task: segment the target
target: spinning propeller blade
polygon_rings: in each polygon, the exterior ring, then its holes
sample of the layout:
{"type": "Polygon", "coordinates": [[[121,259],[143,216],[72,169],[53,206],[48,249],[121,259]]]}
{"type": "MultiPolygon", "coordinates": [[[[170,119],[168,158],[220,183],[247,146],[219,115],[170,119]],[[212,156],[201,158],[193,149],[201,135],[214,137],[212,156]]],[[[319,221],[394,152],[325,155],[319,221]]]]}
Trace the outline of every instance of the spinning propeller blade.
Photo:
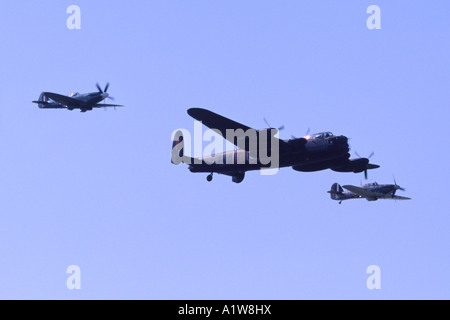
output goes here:
{"type": "Polygon", "coordinates": [[[100,93],[104,93],[103,92],[101,88],[97,82],[96,85],[96,86],[100,93]]]}
{"type": "MultiPolygon", "coordinates": [[[[264,119],[263,119],[266,124],[268,127],[269,128],[273,128],[268,122],[265,117],[264,119]]],[[[283,125],[275,129],[278,129],[280,131],[285,129],[285,126],[283,125]]]]}
{"type": "Polygon", "coordinates": [[[393,175],[394,182],[394,186],[396,190],[397,190],[397,189],[402,191],[406,191],[407,190],[401,187],[397,184],[394,176],[393,175]]]}
{"type": "MultiPolygon", "coordinates": [[[[364,171],[364,175],[366,180],[368,179],[368,176],[367,167],[364,171]]],[[[370,155],[365,159],[369,160],[374,154],[373,150],[370,155]]],[[[356,156],[360,158],[361,159],[363,159],[363,157],[362,157],[355,151],[356,156]]],[[[367,164],[369,162],[368,160],[367,164]]]]}

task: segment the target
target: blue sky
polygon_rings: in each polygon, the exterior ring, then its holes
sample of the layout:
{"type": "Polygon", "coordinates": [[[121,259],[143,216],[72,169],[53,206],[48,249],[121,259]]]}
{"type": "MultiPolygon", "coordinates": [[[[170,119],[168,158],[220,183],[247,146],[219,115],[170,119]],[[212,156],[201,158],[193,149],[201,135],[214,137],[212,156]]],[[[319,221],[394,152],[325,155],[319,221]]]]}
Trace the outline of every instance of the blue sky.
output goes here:
{"type": "Polygon", "coordinates": [[[188,1],[41,1],[3,2],[0,12],[1,69],[0,108],[1,183],[0,246],[0,299],[450,299],[449,208],[447,197],[448,124],[450,89],[448,1],[278,1],[188,1]],[[312,132],[329,131],[351,137],[352,155],[376,153],[371,161],[382,166],[369,172],[369,181],[391,183],[394,176],[413,201],[348,201],[339,206],[326,192],[334,182],[359,185],[364,175],[332,172],[300,173],[287,168],[270,177],[252,171],[239,186],[225,176],[217,176],[208,184],[205,174],[191,174],[186,167],[170,164],[171,133],[178,128],[194,129],[193,121],[185,111],[192,106],[206,108],[256,128],[265,126],[264,117],[274,126],[286,125],[280,137],[303,136],[310,127],[312,132]],[[95,91],[96,81],[103,86],[110,81],[109,93],[126,108],[105,111],[100,109],[85,113],[63,110],[41,110],[31,103],[43,90],[65,94],[95,91]],[[81,8],[81,30],[68,30],[66,8],[73,3],[81,8]],[[368,30],[366,7],[374,4],[381,8],[381,30],[368,30]],[[68,265],[78,265],[81,270],[81,290],[69,290],[66,285],[68,265]],[[368,290],[366,268],[377,264],[381,271],[381,290],[368,290]]]}

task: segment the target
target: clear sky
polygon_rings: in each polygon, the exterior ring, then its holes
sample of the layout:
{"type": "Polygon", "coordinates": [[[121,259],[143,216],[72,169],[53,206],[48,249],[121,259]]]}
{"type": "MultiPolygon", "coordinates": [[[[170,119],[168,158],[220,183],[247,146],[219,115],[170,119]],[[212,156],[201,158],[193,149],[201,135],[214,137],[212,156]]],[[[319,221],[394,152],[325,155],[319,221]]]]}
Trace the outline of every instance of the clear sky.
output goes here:
{"type": "Polygon", "coordinates": [[[0,100],[0,299],[450,299],[449,172],[450,31],[448,17],[449,1],[265,1],[261,0],[229,1],[3,1],[0,10],[1,73],[0,100]],[[312,132],[329,131],[351,137],[352,156],[376,153],[371,160],[382,168],[369,171],[369,182],[393,183],[393,175],[413,201],[346,201],[340,205],[326,193],[334,182],[359,185],[364,174],[330,172],[300,173],[286,167],[274,176],[262,176],[257,172],[248,173],[242,184],[234,184],[228,176],[217,176],[208,184],[205,174],[191,174],[186,166],[170,164],[171,134],[176,128],[194,129],[194,123],[185,111],[192,106],[206,108],[255,128],[265,127],[264,116],[274,126],[286,125],[280,137],[303,136],[310,127],[312,132]],[[96,91],[95,82],[103,86],[110,81],[109,93],[126,108],[90,111],[42,110],[32,103],[43,90],[62,94],[96,91]],[[74,4],[81,8],[81,30],[67,29],[67,6],[74,4]],[[381,8],[381,30],[367,29],[367,6],[374,4],[381,8]],[[76,264],[81,270],[81,289],[68,290],[66,268],[76,264]],[[368,290],[366,283],[369,265],[380,266],[381,289],[368,290]]]}

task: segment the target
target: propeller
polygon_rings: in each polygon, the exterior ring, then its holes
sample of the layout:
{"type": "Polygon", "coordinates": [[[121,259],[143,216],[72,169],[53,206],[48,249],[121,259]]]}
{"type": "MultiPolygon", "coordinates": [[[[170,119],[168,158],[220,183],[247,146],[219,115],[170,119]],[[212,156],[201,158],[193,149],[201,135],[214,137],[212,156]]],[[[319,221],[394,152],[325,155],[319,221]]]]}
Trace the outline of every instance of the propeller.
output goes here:
{"type": "MultiPolygon", "coordinates": [[[[366,158],[369,159],[374,155],[374,152],[373,152],[366,158]]],[[[364,158],[362,157],[361,157],[355,150],[355,154],[360,158],[364,158]]]]}
{"type": "MultiPolygon", "coordinates": [[[[264,120],[264,121],[269,128],[273,128],[268,122],[265,117],[264,120]]],[[[280,131],[285,129],[285,126],[283,125],[275,129],[278,129],[280,131]]]]}
{"type": "MultiPolygon", "coordinates": [[[[104,90],[102,90],[102,89],[98,83],[96,83],[96,86],[99,92],[102,93],[107,93],[108,87],[109,89],[110,84],[108,81],[106,85],[105,86],[104,90]]],[[[113,101],[115,100],[114,97],[108,95],[105,97],[113,101]]],[[[104,108],[105,112],[107,110],[105,106],[104,108]]],[[[105,100],[103,100],[104,105],[105,104],[105,100]]],[[[115,107],[114,108],[115,110],[115,107]]]]}
{"type": "Polygon", "coordinates": [[[103,91],[99,85],[100,84],[96,83],[96,86],[99,92],[102,93],[103,93],[103,91]]]}
{"type": "MultiPolygon", "coordinates": [[[[308,136],[311,130],[311,128],[308,128],[304,137],[308,136]]],[[[297,139],[298,138],[293,135],[291,135],[292,140],[293,139],[297,139]]]]}
{"type": "Polygon", "coordinates": [[[405,189],[399,186],[396,182],[395,177],[393,177],[394,181],[394,186],[395,190],[407,191],[405,189]]]}
{"type": "Polygon", "coordinates": [[[110,83],[108,82],[106,85],[104,90],[103,91],[98,83],[96,83],[96,86],[99,92],[102,93],[106,93],[109,87],[110,83]]]}
{"type": "MultiPolygon", "coordinates": [[[[364,171],[364,175],[366,180],[368,179],[367,167],[364,171]]],[[[366,158],[368,160],[367,163],[367,164],[369,163],[369,159],[374,155],[374,154],[373,150],[370,155],[366,158]]],[[[355,150],[355,154],[361,159],[364,157],[361,157],[355,150]]]]}

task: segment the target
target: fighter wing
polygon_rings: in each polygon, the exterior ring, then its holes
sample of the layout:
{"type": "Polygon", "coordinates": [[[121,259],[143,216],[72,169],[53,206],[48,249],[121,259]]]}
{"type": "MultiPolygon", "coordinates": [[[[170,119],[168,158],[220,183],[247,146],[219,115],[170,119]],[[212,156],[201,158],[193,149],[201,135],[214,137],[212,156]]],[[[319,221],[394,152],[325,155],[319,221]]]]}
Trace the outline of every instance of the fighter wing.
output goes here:
{"type": "Polygon", "coordinates": [[[107,104],[100,103],[93,106],[94,107],[98,108],[105,107],[123,107],[123,105],[107,104]]]}
{"type": "MultiPolygon", "coordinates": [[[[253,129],[250,127],[227,118],[208,110],[200,108],[191,108],[186,112],[192,117],[197,120],[202,122],[203,124],[211,129],[217,130],[220,135],[229,141],[237,146],[245,145],[245,151],[253,151],[255,150],[250,150],[250,146],[245,143],[246,135],[247,130],[251,129],[255,131],[257,137],[259,137],[259,130],[253,129]],[[227,135],[227,129],[235,131],[234,132],[232,135],[227,135]],[[239,129],[243,129],[243,133],[235,132],[239,129]]],[[[285,141],[278,139],[280,151],[282,152],[286,150],[289,146],[285,141]]],[[[305,139],[303,145],[307,142],[305,139]]]]}
{"type": "Polygon", "coordinates": [[[342,187],[362,197],[367,198],[385,198],[386,196],[387,195],[377,192],[370,191],[362,188],[350,185],[343,185],[342,187]]]}
{"type": "Polygon", "coordinates": [[[70,97],[54,93],[48,92],[44,92],[44,95],[49,98],[56,102],[60,103],[63,105],[76,107],[80,107],[83,106],[84,102],[70,97]]]}
{"type": "Polygon", "coordinates": [[[402,200],[410,200],[412,199],[408,197],[404,197],[395,195],[393,197],[385,198],[387,199],[402,200]]]}

